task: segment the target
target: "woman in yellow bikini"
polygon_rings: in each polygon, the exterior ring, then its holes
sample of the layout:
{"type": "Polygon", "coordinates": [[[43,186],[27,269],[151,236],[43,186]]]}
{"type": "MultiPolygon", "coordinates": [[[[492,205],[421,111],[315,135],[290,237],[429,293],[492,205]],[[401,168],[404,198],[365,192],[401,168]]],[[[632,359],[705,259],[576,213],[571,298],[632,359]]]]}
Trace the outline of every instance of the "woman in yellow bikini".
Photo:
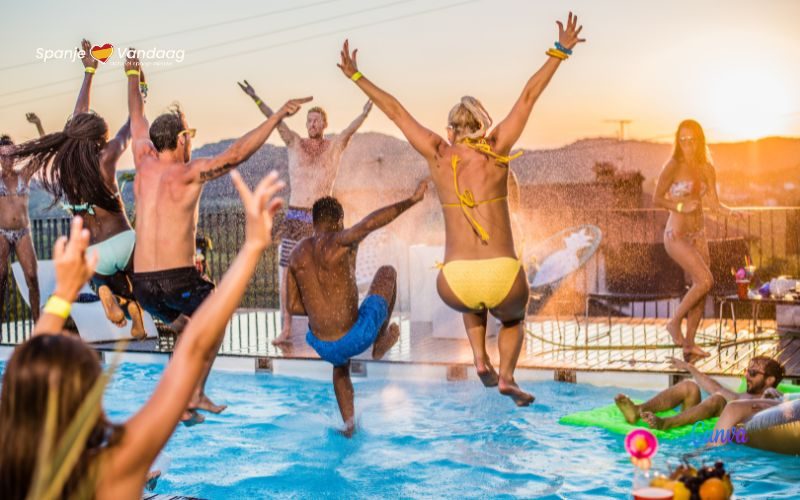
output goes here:
{"type": "Polygon", "coordinates": [[[357,69],[356,51],[350,52],[349,42],[345,40],[339,67],[401,130],[413,147],[426,158],[444,210],[446,237],[445,262],[437,279],[438,294],[448,306],[464,314],[464,321],[478,374],[485,386],[498,386],[500,392],[511,397],[520,406],[530,405],[535,398],[520,389],[514,379],[514,372],[523,342],[523,323],[529,295],[528,283],[514,245],[507,196],[509,161],[519,155],[510,155],[511,149],[522,133],[534,104],[560,65],[580,41],[577,17],[570,13],[566,27],[558,21],[559,38],[555,49],[547,50],[548,60],[530,79],[508,116],[490,131],[492,120],[477,98],[465,97],[448,114],[447,141],[417,122],[396,98],[379,88],[357,69]],[[502,322],[498,343],[500,358],[499,378],[491,364],[485,348],[486,314],[490,313],[502,322]]]}
{"type": "Polygon", "coordinates": [[[711,161],[702,127],[694,119],[681,122],[676,133],[673,155],[660,174],[654,195],[654,204],[670,211],[664,235],[664,242],[667,253],[684,271],[691,281],[691,287],[682,300],[666,326],[676,345],[682,347],[685,361],[691,362],[710,355],[695,344],[695,337],[703,312],[706,296],[713,286],[714,281],[710,268],[710,259],[704,226],[702,201],[705,196],[709,209],[714,213],[725,216],[733,215],[735,211],[720,203],[717,195],[715,171],[711,161]],[[686,336],[682,332],[682,322],[686,318],[686,336]]]}

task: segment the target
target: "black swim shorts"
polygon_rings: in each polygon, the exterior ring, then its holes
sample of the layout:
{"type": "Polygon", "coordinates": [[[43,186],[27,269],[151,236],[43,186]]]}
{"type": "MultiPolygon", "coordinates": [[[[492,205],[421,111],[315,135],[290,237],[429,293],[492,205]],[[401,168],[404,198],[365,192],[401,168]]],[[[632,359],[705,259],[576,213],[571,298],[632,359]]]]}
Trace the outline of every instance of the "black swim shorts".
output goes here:
{"type": "Polygon", "coordinates": [[[191,316],[214,289],[215,285],[192,266],[144,273],[134,273],[133,278],[134,295],[143,309],[155,317],[167,323],[173,322],[182,314],[191,316]]]}

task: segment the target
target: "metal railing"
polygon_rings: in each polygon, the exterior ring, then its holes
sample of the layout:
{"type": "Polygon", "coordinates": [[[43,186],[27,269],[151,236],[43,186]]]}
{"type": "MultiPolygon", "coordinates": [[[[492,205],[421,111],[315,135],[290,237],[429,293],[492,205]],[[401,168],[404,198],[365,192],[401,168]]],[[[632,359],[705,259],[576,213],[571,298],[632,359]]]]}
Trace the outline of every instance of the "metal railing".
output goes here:
{"type": "MultiPolygon", "coordinates": [[[[531,246],[566,227],[588,224],[598,226],[603,233],[603,242],[595,257],[577,273],[561,285],[565,296],[571,297],[573,304],[582,304],[586,293],[603,290],[605,285],[604,248],[626,242],[644,242],[657,243],[661,241],[668,212],[658,209],[628,209],[588,210],[558,208],[550,209],[521,210],[526,242],[531,246]]],[[[741,208],[742,218],[706,218],[706,232],[709,240],[744,238],[754,262],[765,278],[781,274],[800,275],[800,207],[780,207],[776,208],[741,208]]],[[[198,234],[210,237],[214,248],[208,255],[207,263],[210,275],[215,281],[220,278],[236,254],[244,238],[244,217],[240,210],[201,213],[198,226],[198,234]]],[[[265,253],[239,307],[252,310],[277,309],[279,305],[277,262],[278,256],[277,247],[273,246],[265,253]]],[[[19,343],[28,337],[32,328],[30,312],[19,292],[9,265],[9,272],[2,315],[0,343],[19,343]]],[[[32,220],[32,233],[38,259],[50,259],[53,245],[58,237],[69,230],[69,218],[41,218],[32,220]]]]}
{"type": "MultiPolygon", "coordinates": [[[[244,216],[242,211],[232,211],[201,213],[198,223],[198,236],[205,236],[211,240],[212,248],[206,255],[207,272],[214,281],[218,281],[228,267],[238,251],[244,239],[244,216]]],[[[0,344],[17,344],[29,338],[32,328],[32,319],[30,310],[20,293],[10,265],[4,293],[3,309],[0,313],[0,344]]],[[[279,307],[278,278],[278,249],[274,245],[268,249],[260,260],[255,274],[250,282],[240,307],[247,309],[270,309],[279,307]]],[[[47,260],[52,258],[52,248],[58,237],[69,233],[69,217],[64,217],[32,219],[31,232],[38,260],[47,260]]],[[[16,262],[16,255],[11,259],[16,262]]]]}

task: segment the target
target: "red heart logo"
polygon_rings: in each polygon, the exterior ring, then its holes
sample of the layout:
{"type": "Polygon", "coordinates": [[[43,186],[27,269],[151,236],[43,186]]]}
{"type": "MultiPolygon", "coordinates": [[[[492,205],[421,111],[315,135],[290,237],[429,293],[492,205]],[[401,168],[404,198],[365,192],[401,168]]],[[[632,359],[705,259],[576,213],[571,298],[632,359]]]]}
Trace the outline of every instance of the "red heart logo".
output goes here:
{"type": "Polygon", "coordinates": [[[113,44],[107,43],[101,46],[96,45],[92,47],[90,53],[93,58],[100,62],[104,63],[110,58],[113,53],[113,44]]]}

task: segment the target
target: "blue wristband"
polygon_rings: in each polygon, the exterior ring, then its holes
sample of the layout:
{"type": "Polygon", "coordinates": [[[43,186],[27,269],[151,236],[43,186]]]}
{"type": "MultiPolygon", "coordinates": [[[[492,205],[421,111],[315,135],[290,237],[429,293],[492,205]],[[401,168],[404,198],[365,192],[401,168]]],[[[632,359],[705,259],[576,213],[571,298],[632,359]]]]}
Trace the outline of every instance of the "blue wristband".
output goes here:
{"type": "Polygon", "coordinates": [[[572,50],[570,49],[568,49],[562,45],[557,41],[555,43],[556,50],[557,49],[563,52],[568,55],[572,55],[572,50]]]}

